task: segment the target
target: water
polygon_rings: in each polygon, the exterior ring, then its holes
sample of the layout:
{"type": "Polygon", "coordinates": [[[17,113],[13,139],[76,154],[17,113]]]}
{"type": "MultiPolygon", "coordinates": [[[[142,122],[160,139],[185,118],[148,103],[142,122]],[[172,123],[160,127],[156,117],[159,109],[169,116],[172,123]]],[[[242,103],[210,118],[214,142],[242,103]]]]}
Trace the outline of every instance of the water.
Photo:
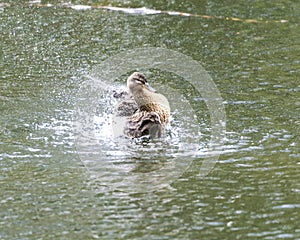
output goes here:
{"type": "MultiPolygon", "coordinates": [[[[237,3],[217,1],[192,1],[188,3],[129,2],[124,5],[117,1],[112,2],[112,6],[137,7],[167,11],[178,11],[198,15],[190,17],[161,14],[134,14],[100,9],[76,10],[53,1],[53,6],[29,6],[27,2],[0,4],[1,31],[0,130],[1,200],[0,211],[0,239],[7,239],[239,239],[300,239],[299,218],[300,188],[299,177],[299,69],[299,2],[277,1],[270,3],[263,1],[237,3]],[[112,152],[99,159],[108,141],[91,126],[97,144],[81,148],[74,123],[82,116],[77,114],[80,106],[93,112],[93,122],[101,122],[101,109],[109,99],[109,91],[96,91],[100,88],[85,88],[99,65],[105,60],[122,52],[144,47],[157,47],[175,50],[201,63],[212,78],[222,97],[226,112],[226,135],[219,159],[207,176],[200,178],[198,174],[204,160],[211,152],[206,150],[212,129],[210,112],[204,99],[194,94],[189,85],[183,84],[182,77],[156,69],[143,70],[154,83],[154,87],[168,95],[174,118],[173,131],[186,130],[185,139],[175,138],[175,143],[166,139],[144,145],[133,144],[123,139],[112,143],[121,153],[112,152]],[[100,161],[100,171],[86,164],[88,159],[80,153],[83,149],[93,161],[95,154],[100,161]],[[172,166],[172,159],[188,168],[182,172],[171,171],[161,166],[172,166]],[[188,142],[198,146],[202,153],[193,158],[188,142]],[[186,151],[177,152],[175,145],[185,143],[186,151]],[[218,16],[235,17],[240,20],[227,20],[218,16]],[[160,181],[161,177],[173,176],[166,181],[160,181]],[[187,138],[194,130],[196,138],[187,138]],[[181,105],[177,95],[186,100],[181,105]],[[80,101],[79,96],[87,97],[85,101],[80,101]],[[255,19],[255,24],[244,19],[255,19]],[[206,19],[201,15],[215,16],[206,19]],[[94,96],[97,100],[88,104],[94,96]],[[288,20],[281,23],[276,20],[288,20]],[[193,114],[186,114],[190,109],[193,114]],[[105,98],[97,97],[106,94],[105,98]],[[150,184],[142,185],[143,181],[150,184]]],[[[126,73],[113,81],[115,86],[123,86],[126,73]]],[[[89,1],[80,1],[81,5],[89,5],[89,1]]]]}

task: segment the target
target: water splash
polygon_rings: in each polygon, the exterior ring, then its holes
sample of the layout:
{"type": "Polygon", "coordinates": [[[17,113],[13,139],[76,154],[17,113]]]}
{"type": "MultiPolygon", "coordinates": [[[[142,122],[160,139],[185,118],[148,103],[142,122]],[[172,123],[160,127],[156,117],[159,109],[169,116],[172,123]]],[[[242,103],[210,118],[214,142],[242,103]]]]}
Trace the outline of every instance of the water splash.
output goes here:
{"type": "Polygon", "coordinates": [[[178,97],[178,93],[173,89],[169,88],[166,95],[170,102],[173,110],[173,116],[172,126],[166,133],[163,138],[150,141],[132,141],[122,135],[122,126],[119,130],[120,134],[116,134],[115,124],[113,124],[114,116],[114,112],[118,104],[118,100],[112,97],[112,90],[118,88],[122,88],[120,85],[112,84],[103,79],[96,79],[90,76],[89,79],[83,83],[77,96],[78,102],[77,102],[75,126],[76,138],[76,149],[82,161],[90,173],[92,179],[102,182],[97,188],[110,188],[129,191],[135,191],[142,192],[154,190],[168,185],[179,177],[195,158],[199,158],[201,154],[194,154],[199,151],[200,145],[199,140],[196,136],[200,135],[200,128],[195,114],[186,114],[194,111],[184,96],[178,97]]]}

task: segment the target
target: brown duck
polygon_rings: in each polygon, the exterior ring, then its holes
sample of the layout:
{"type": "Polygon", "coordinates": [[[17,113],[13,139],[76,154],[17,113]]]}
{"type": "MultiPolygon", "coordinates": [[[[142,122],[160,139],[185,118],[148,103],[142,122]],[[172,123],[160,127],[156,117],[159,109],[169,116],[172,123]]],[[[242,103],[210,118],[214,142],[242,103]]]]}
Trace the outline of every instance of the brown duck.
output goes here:
{"type": "Polygon", "coordinates": [[[117,97],[125,97],[124,101],[118,106],[118,111],[120,116],[126,116],[127,120],[126,125],[124,131],[126,135],[132,138],[138,138],[144,136],[149,136],[152,138],[160,137],[165,126],[169,123],[170,113],[170,108],[168,100],[161,94],[155,92],[155,90],[150,87],[147,80],[143,74],[138,72],[134,72],[127,80],[127,86],[129,90],[129,93],[115,93],[114,96],[117,97]]]}

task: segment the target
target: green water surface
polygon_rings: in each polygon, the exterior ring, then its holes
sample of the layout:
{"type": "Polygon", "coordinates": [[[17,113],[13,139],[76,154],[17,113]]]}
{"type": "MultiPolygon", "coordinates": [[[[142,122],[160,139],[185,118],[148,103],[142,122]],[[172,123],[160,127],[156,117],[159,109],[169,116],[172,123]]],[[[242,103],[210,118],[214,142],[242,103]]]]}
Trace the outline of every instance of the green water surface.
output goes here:
{"type": "Polygon", "coordinates": [[[174,16],[166,14],[142,15],[99,9],[77,10],[61,5],[61,1],[41,1],[42,6],[24,1],[5,1],[0,3],[0,214],[0,239],[300,239],[300,145],[299,141],[300,73],[300,29],[299,24],[300,4],[298,0],[216,1],[207,0],[195,1],[144,1],[71,1],[75,4],[82,4],[91,6],[108,5],[123,7],[143,7],[168,11],[179,11],[199,15],[194,17],[174,16]],[[185,173],[170,186],[147,193],[130,193],[114,190],[94,191],[89,174],[76,150],[73,130],[74,106],[80,86],[92,70],[104,60],[123,51],[144,47],[160,47],[180,52],[200,62],[213,79],[224,101],[226,112],[226,139],[219,159],[213,170],[204,179],[199,179],[193,168],[185,173]],[[206,15],[223,18],[205,18],[200,15],[206,15]],[[245,19],[255,19],[257,23],[250,23],[245,19]],[[239,21],[229,20],[233,17],[239,21]]]}

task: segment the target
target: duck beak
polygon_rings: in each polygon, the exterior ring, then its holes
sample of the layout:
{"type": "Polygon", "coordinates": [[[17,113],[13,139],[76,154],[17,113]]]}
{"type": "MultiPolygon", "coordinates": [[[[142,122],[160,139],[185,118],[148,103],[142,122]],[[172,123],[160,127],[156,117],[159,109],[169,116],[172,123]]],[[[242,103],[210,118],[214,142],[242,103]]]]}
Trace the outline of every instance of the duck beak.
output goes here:
{"type": "Polygon", "coordinates": [[[148,90],[152,92],[156,92],[156,90],[151,87],[148,83],[145,83],[145,85],[148,90]]]}

